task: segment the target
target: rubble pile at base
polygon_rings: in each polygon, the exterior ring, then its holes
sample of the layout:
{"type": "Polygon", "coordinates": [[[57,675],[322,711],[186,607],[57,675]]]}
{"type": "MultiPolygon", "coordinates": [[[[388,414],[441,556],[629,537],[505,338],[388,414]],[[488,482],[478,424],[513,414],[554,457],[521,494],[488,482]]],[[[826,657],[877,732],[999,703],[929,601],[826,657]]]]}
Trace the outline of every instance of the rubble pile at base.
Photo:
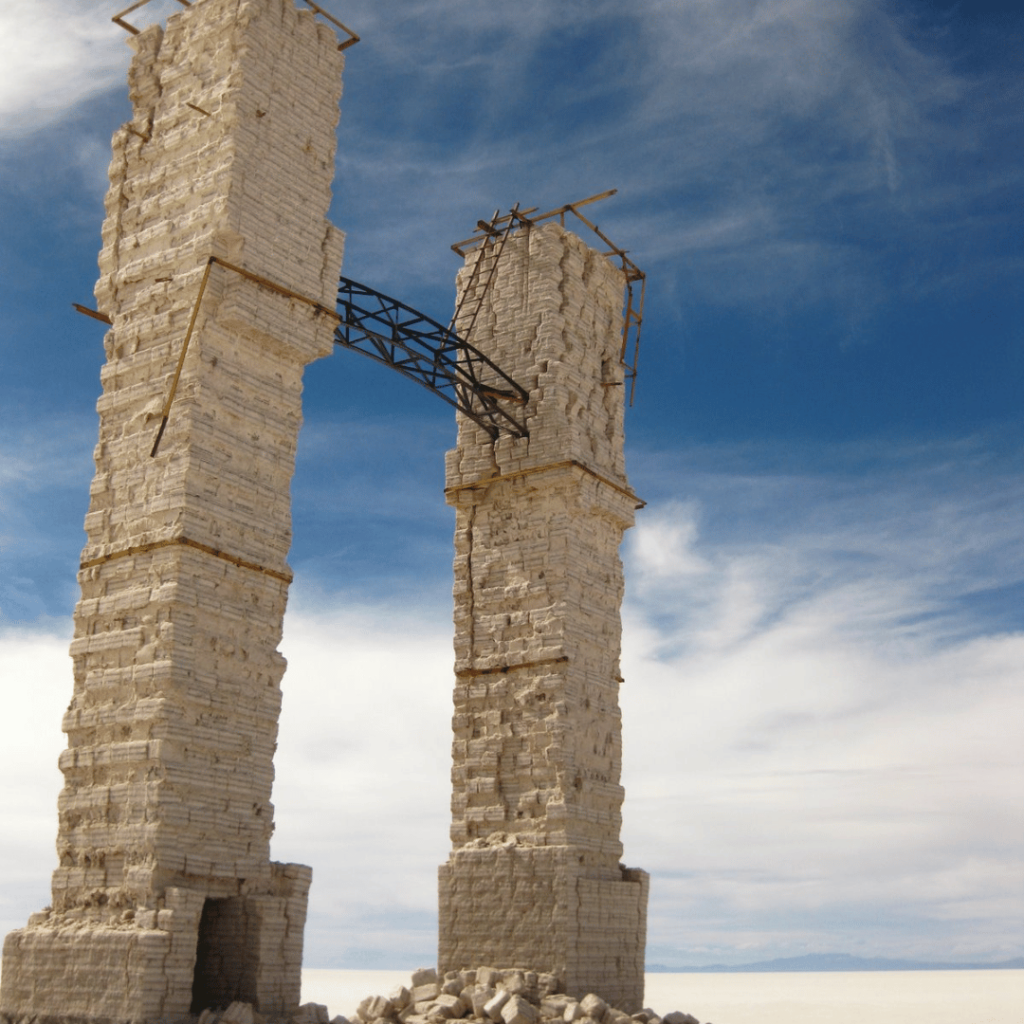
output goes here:
{"type": "MultiPolygon", "coordinates": [[[[631,1015],[610,1006],[593,992],[580,998],[559,992],[560,982],[555,975],[516,969],[501,970],[485,967],[478,969],[447,973],[441,979],[434,969],[422,969],[413,973],[409,986],[400,986],[388,996],[369,996],[359,1004],[355,1021],[340,1015],[331,1018],[326,1005],[305,1003],[292,1018],[290,1024],[442,1024],[447,1021],[462,1020],[479,1024],[665,1024],[701,1024],[696,1017],[678,1010],[661,1016],[649,1007],[631,1015]]],[[[269,1024],[268,1020],[244,1003],[234,1003],[222,1013],[207,1009],[199,1018],[198,1024],[269,1024]]]]}

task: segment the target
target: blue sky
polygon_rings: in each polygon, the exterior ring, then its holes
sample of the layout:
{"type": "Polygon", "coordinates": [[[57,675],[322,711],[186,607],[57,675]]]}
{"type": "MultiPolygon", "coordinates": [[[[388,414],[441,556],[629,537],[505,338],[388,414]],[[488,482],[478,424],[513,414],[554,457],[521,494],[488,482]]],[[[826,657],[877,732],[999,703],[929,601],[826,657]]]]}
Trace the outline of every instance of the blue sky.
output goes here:
{"type": "MultiPolygon", "coordinates": [[[[446,321],[459,262],[448,248],[499,206],[554,206],[617,187],[591,215],[649,276],[636,404],[627,415],[629,477],[648,505],[627,537],[623,704],[626,861],[652,871],[648,962],[674,966],[826,952],[970,961],[1023,955],[1024,543],[1022,268],[1022,12],[1012,3],[905,0],[522,0],[514,5],[448,0],[323,0],[363,41],[348,51],[332,220],[348,233],[345,273],[446,321]]],[[[443,502],[443,451],[455,442],[451,410],[421,388],[343,351],[309,369],[294,498],[296,575],[282,649],[290,661],[277,763],[275,857],[314,865],[307,966],[407,967],[433,957],[437,867],[447,856],[451,665],[450,571],[453,516],[443,502]]],[[[124,5],[103,0],[13,0],[0,9],[0,633],[2,814],[0,926],[13,929],[49,901],[62,714],[72,687],[68,646],[96,428],[103,327],[72,312],[71,301],[91,304],[111,133],[127,116],[125,35],[108,21],[124,5]]],[[[140,20],[162,17],[179,5],[154,0],[140,20]]]]}

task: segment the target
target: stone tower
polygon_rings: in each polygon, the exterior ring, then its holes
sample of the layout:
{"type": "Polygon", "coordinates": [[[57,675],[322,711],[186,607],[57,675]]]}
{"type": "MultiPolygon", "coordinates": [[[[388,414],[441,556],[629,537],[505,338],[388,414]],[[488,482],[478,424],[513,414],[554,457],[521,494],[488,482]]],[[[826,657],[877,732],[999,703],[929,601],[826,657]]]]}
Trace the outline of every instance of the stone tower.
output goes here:
{"type": "Polygon", "coordinates": [[[73,696],[62,726],[67,734],[51,907],[4,942],[0,1012],[4,1019],[149,1022],[241,998],[266,1013],[297,1007],[309,868],[271,863],[273,758],[285,662],[277,650],[291,574],[286,561],[291,535],[289,490],[300,417],[303,366],[332,351],[332,320],[209,259],[214,256],[333,308],[344,237],[325,220],[331,196],[343,57],[333,28],[291,0],[195,0],[186,10],[134,37],[130,84],[134,119],[115,134],[96,296],[109,319],[98,444],[75,619],[73,696]],[[187,335],[191,335],[159,451],[150,456],[187,335]]]}
{"type": "MultiPolygon", "coordinates": [[[[472,343],[530,392],[524,415],[529,437],[492,439],[482,428],[460,415],[458,446],[447,456],[447,497],[456,510],[454,612],[456,669],[453,758],[452,854],[440,871],[439,967],[449,971],[486,964],[558,973],[570,993],[596,992],[619,1008],[637,1011],[642,1005],[648,875],[621,865],[620,610],[624,582],[618,550],[638,503],[626,479],[623,450],[623,272],[554,221],[511,234],[476,321],[472,343]]],[[[459,277],[461,289],[470,288],[472,260],[481,258],[477,248],[459,277]]]]}

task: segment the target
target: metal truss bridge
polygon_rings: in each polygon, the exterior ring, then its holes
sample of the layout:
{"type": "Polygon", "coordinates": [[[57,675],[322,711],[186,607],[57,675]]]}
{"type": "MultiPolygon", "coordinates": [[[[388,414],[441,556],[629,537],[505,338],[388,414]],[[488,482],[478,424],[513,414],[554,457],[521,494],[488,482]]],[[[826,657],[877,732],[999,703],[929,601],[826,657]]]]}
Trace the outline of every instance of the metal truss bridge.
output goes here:
{"type": "MultiPolygon", "coordinates": [[[[404,303],[346,277],[340,279],[336,310],[280,284],[213,255],[208,259],[162,412],[161,422],[150,455],[156,456],[168,420],[186,355],[212,268],[218,266],[249,280],[260,287],[299,302],[336,321],[334,343],[380,362],[432,391],[497,439],[502,429],[519,438],[528,435],[524,419],[517,412],[529,399],[527,390],[468,341],[495,275],[504,245],[511,233],[557,216],[564,226],[566,213],[571,213],[610,247],[605,256],[620,258],[625,281],[624,318],[621,358],[627,377],[635,384],[645,281],[643,272],[576,208],[615,194],[613,190],[537,215],[533,209],[520,212],[518,204],[505,216],[496,212],[490,221],[478,221],[479,234],[451,247],[464,258],[475,254],[470,276],[451,322],[447,327],[404,303]]],[[[76,310],[110,325],[110,317],[75,303],[76,310]]]]}
{"type": "Polygon", "coordinates": [[[506,406],[526,405],[529,393],[489,359],[447,327],[401,302],[342,276],[338,293],[338,314],[341,320],[335,331],[334,342],[386,365],[429,389],[475,422],[496,439],[502,428],[516,436],[526,436],[526,427],[506,406]]]}
{"type": "Polygon", "coordinates": [[[478,221],[478,234],[451,247],[462,258],[474,256],[469,278],[448,328],[407,305],[343,276],[339,285],[337,343],[387,365],[437,394],[496,438],[502,429],[516,436],[527,436],[526,427],[514,410],[528,401],[528,391],[468,342],[495,276],[506,241],[513,232],[558,217],[564,227],[566,214],[572,214],[610,248],[604,255],[620,259],[625,280],[624,319],[621,359],[628,378],[635,384],[643,304],[645,277],[623,250],[613,243],[577,209],[615,194],[615,189],[539,214],[534,209],[520,210],[518,204],[503,216],[497,210],[490,221],[478,221]]]}

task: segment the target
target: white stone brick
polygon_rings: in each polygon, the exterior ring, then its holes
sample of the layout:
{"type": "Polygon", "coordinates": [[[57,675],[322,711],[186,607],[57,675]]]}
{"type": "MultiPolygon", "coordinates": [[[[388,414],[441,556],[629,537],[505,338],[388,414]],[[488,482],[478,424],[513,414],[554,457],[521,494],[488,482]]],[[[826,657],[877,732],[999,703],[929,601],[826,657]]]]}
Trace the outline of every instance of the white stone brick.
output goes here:
{"type": "Polygon", "coordinates": [[[485,1003],[484,1012],[489,1019],[495,1022],[503,1021],[502,1010],[511,997],[510,993],[503,989],[499,989],[492,998],[485,1003]]]}
{"type": "MultiPolygon", "coordinates": [[[[620,358],[624,277],[608,259],[550,221],[510,236],[470,341],[530,391],[524,415],[530,436],[496,440],[461,416],[457,448],[446,456],[448,500],[456,509],[454,577],[456,679],[453,748],[452,855],[440,872],[440,968],[467,968],[483,959],[555,975],[567,988],[595,989],[627,1010],[640,1008],[643,990],[646,882],[641,873],[623,877],[621,838],[620,609],[624,587],[618,549],[638,505],[624,473],[622,388],[601,386],[622,381],[620,358]]],[[[473,252],[459,278],[460,294],[469,287],[473,252]]]]}
{"type": "Polygon", "coordinates": [[[502,1008],[501,1013],[501,1018],[504,1024],[535,1024],[539,1017],[537,1009],[521,995],[512,995],[502,1008]]]}

